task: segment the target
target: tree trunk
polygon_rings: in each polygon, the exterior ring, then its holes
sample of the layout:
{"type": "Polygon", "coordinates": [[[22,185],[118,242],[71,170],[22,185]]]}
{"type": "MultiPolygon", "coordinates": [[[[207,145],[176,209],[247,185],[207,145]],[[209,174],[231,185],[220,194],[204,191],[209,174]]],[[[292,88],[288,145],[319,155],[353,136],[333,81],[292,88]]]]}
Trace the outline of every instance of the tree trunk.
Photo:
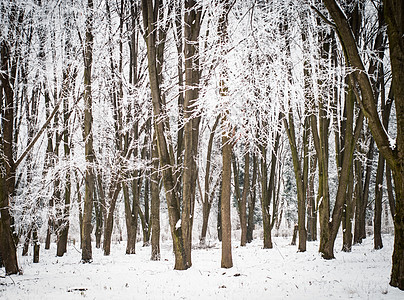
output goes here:
{"type": "Polygon", "coordinates": [[[258,164],[256,155],[253,155],[253,170],[250,195],[248,203],[248,211],[247,232],[247,241],[248,243],[252,242],[253,238],[253,232],[255,224],[254,223],[254,216],[256,197],[256,190],[257,174],[258,164]]]}
{"type": "Polygon", "coordinates": [[[1,114],[2,120],[1,124],[3,132],[0,146],[3,154],[0,160],[2,171],[0,175],[0,235],[0,250],[7,275],[19,273],[16,249],[13,238],[10,210],[10,198],[14,195],[15,177],[15,167],[13,157],[13,142],[14,120],[14,95],[10,82],[8,67],[10,57],[9,48],[5,41],[2,41],[0,46],[1,56],[0,77],[1,83],[1,87],[4,91],[5,103],[1,114]]]}
{"type": "Polygon", "coordinates": [[[222,192],[223,180],[221,180],[220,185],[218,201],[218,207],[217,212],[218,210],[217,217],[217,230],[218,238],[219,242],[222,242],[222,214],[221,210],[222,192]]]}
{"type": "Polygon", "coordinates": [[[307,235],[308,241],[317,241],[317,213],[315,195],[315,177],[317,161],[316,153],[310,156],[310,165],[309,180],[309,184],[307,192],[307,211],[308,215],[307,222],[307,235]]]}
{"type": "Polygon", "coordinates": [[[201,247],[205,247],[206,245],[206,239],[208,224],[209,216],[211,208],[211,203],[209,202],[203,202],[202,205],[202,226],[200,240],[200,245],[201,247]]]}
{"type": "Polygon", "coordinates": [[[353,197],[354,179],[353,172],[353,168],[352,168],[349,176],[349,180],[347,192],[346,196],[345,201],[342,219],[343,237],[343,244],[342,251],[347,252],[351,252],[352,246],[352,237],[353,239],[352,230],[352,222],[356,205],[355,198],[353,197]]]}
{"type": "MultiPolygon", "coordinates": [[[[0,245],[0,267],[1,269],[4,265],[3,264],[3,260],[1,250],[2,247],[0,245]]],[[[2,223],[0,219],[0,240],[2,240],[2,223]]]]}
{"type": "Polygon", "coordinates": [[[233,265],[232,259],[231,238],[231,206],[230,202],[231,194],[231,152],[232,154],[230,139],[227,135],[229,131],[225,126],[227,126],[226,122],[226,118],[227,117],[223,116],[222,124],[223,128],[222,143],[222,154],[223,166],[222,183],[221,206],[220,208],[221,212],[221,220],[222,242],[222,249],[221,268],[231,268],[233,265]]]}
{"type": "Polygon", "coordinates": [[[91,243],[92,221],[91,223],[94,197],[94,186],[95,180],[93,162],[94,164],[93,135],[92,125],[93,127],[92,106],[91,81],[92,58],[93,40],[92,28],[93,18],[92,14],[93,6],[93,0],[88,0],[87,5],[89,10],[86,20],[86,36],[84,48],[84,110],[84,129],[85,151],[86,166],[85,179],[85,194],[83,216],[82,256],[82,262],[87,263],[92,262],[92,248],[91,243]]]}
{"type": "Polygon", "coordinates": [[[39,263],[40,244],[38,237],[38,232],[36,227],[35,227],[32,232],[33,246],[33,263],[39,263]]]}
{"type": "Polygon", "coordinates": [[[394,220],[395,212],[395,200],[393,192],[393,188],[391,174],[391,170],[387,164],[386,167],[386,181],[388,196],[390,212],[393,220],[394,220]]]}
{"type": "Polygon", "coordinates": [[[121,184],[119,183],[117,178],[116,178],[111,182],[114,182],[114,186],[112,186],[109,192],[110,205],[109,208],[105,222],[104,231],[104,241],[103,245],[104,255],[110,255],[110,251],[112,235],[114,219],[114,213],[117,199],[119,195],[121,188],[121,184]]]}
{"type": "Polygon", "coordinates": [[[325,117],[321,102],[320,101],[319,109],[320,129],[320,133],[318,132],[317,125],[317,117],[312,113],[310,122],[312,130],[313,137],[318,159],[318,175],[319,181],[317,199],[317,205],[319,213],[320,233],[320,240],[319,253],[325,253],[326,249],[325,245],[328,242],[330,233],[329,231],[328,224],[330,215],[329,206],[329,198],[328,175],[328,122],[325,117]]]}
{"type": "Polygon", "coordinates": [[[370,184],[371,175],[372,171],[374,147],[374,142],[372,138],[371,139],[366,159],[366,168],[365,181],[362,183],[363,172],[362,163],[358,158],[355,163],[356,180],[357,184],[355,192],[356,194],[356,206],[355,219],[354,240],[354,244],[362,243],[362,241],[366,236],[365,224],[366,214],[366,209],[368,201],[370,184]]]}
{"type": "Polygon", "coordinates": [[[299,241],[298,252],[305,252],[306,248],[307,234],[305,226],[306,204],[306,190],[307,186],[308,166],[307,148],[308,146],[308,136],[309,118],[305,118],[304,124],[303,145],[304,149],[303,166],[303,171],[301,166],[297,148],[295,131],[294,120],[292,109],[290,109],[288,113],[288,119],[285,117],[283,120],[285,129],[287,133],[292,156],[295,178],[297,190],[298,204],[298,213],[299,241]]]}
{"type": "MultiPolygon", "coordinates": [[[[397,0],[384,0],[384,14],[386,21],[389,40],[390,57],[393,77],[392,84],[396,110],[397,124],[397,133],[395,165],[388,161],[390,167],[393,173],[394,183],[396,194],[396,202],[394,222],[395,235],[391,279],[390,284],[404,291],[404,197],[404,105],[404,87],[402,83],[404,82],[404,43],[403,39],[404,31],[404,5],[403,1],[397,0]]],[[[382,153],[386,160],[386,155],[382,153]]]]}
{"type": "Polygon", "coordinates": [[[159,184],[159,164],[158,157],[157,142],[155,136],[153,138],[151,153],[152,153],[152,161],[151,182],[150,186],[151,190],[151,249],[151,260],[155,261],[160,260],[160,200],[159,193],[160,195],[159,184]]]}
{"type": "Polygon", "coordinates": [[[22,252],[22,256],[28,256],[29,247],[31,239],[32,229],[29,229],[27,233],[26,234],[25,238],[22,252]]]}
{"type": "Polygon", "coordinates": [[[297,236],[298,230],[299,232],[299,228],[298,224],[295,224],[294,227],[293,234],[292,238],[291,245],[296,245],[297,236]]]}
{"type": "Polygon", "coordinates": [[[58,229],[57,253],[57,256],[63,256],[67,251],[68,234],[69,230],[69,226],[70,206],[71,188],[70,175],[68,174],[67,173],[66,178],[65,194],[64,196],[65,200],[64,205],[63,219],[62,219],[58,229]]]}
{"type": "Polygon", "coordinates": [[[240,245],[242,246],[246,246],[247,240],[247,218],[246,211],[247,197],[249,193],[249,186],[250,178],[249,180],[250,156],[248,152],[245,155],[244,181],[243,186],[243,191],[240,206],[240,216],[241,234],[241,238],[240,245]]]}
{"type": "Polygon", "coordinates": [[[101,202],[100,204],[99,193],[95,193],[94,196],[94,200],[95,220],[96,223],[95,226],[95,231],[96,245],[95,245],[97,249],[101,248],[102,229],[103,225],[102,206],[101,202]]]}
{"type": "Polygon", "coordinates": [[[137,223],[138,215],[133,214],[132,211],[130,203],[129,190],[126,184],[127,183],[122,183],[122,188],[124,197],[125,217],[127,232],[127,239],[126,254],[134,254],[137,252],[135,251],[137,232],[137,223]]]}
{"type": "Polygon", "coordinates": [[[382,188],[383,183],[384,163],[384,159],[381,154],[379,154],[378,165],[376,174],[375,191],[375,198],[374,221],[374,249],[377,250],[383,248],[382,238],[381,233],[381,224],[382,208],[383,186],[382,188]]]}
{"type": "Polygon", "coordinates": [[[211,196],[210,189],[210,185],[212,177],[210,173],[211,165],[211,160],[213,144],[214,140],[215,132],[220,121],[220,116],[217,117],[213,126],[210,133],[207,152],[206,161],[205,175],[204,190],[204,195],[200,198],[202,198],[202,210],[203,214],[202,229],[200,239],[200,246],[206,246],[206,237],[208,225],[209,216],[212,204],[213,198],[213,194],[215,191],[213,190],[211,196]]]}
{"type": "MultiPolygon", "coordinates": [[[[143,247],[149,246],[150,244],[151,223],[150,218],[150,206],[149,208],[150,202],[149,198],[150,186],[150,175],[148,174],[146,179],[145,177],[144,192],[145,190],[144,197],[144,221],[142,217],[141,218],[142,229],[143,235],[143,247]]],[[[140,216],[143,214],[139,206],[138,211],[139,209],[139,214],[140,216]]],[[[140,191],[139,189],[138,203],[139,203],[140,195],[140,191]]]]}
{"type": "MultiPolygon", "coordinates": [[[[375,192],[375,200],[374,223],[374,249],[377,250],[383,248],[381,233],[381,221],[382,209],[383,187],[383,177],[385,164],[385,160],[381,154],[379,154],[378,165],[376,173],[375,192]]],[[[381,80],[381,97],[382,119],[383,125],[388,131],[389,120],[392,104],[392,89],[390,89],[389,96],[386,103],[385,94],[385,87],[384,78],[382,76],[381,80]]],[[[384,74],[383,65],[381,65],[380,70],[381,76],[385,75],[384,74]]],[[[387,173],[387,165],[386,167],[386,180],[388,183],[389,179],[387,173]]],[[[389,201],[391,202],[392,195],[389,195],[389,201]]],[[[391,176],[390,178],[390,187],[391,185],[391,176]]],[[[389,183],[386,184],[389,186],[389,183]]]]}
{"type": "MultiPolygon", "coordinates": [[[[221,119],[222,133],[222,177],[221,210],[222,249],[221,262],[221,268],[233,268],[231,238],[231,159],[232,152],[231,135],[232,129],[228,121],[229,110],[227,110],[222,113],[221,119]]],[[[228,42],[228,33],[227,29],[228,25],[228,14],[230,10],[230,0],[222,0],[221,3],[223,5],[218,22],[218,29],[219,41],[222,53],[226,52],[225,48],[228,42]]],[[[225,59],[223,57],[222,62],[224,64],[220,74],[219,93],[223,98],[228,97],[228,88],[225,83],[228,77],[228,73],[225,59]]]]}
{"type": "Polygon", "coordinates": [[[185,1],[184,32],[185,87],[186,86],[184,102],[184,118],[185,120],[184,133],[183,195],[182,212],[181,224],[187,262],[188,266],[192,265],[191,255],[192,241],[192,230],[195,200],[197,172],[197,168],[196,161],[198,153],[199,127],[200,117],[193,114],[197,111],[196,102],[199,96],[199,83],[200,79],[198,46],[200,27],[200,20],[202,12],[202,7],[194,0],[185,1]]]}
{"type": "Polygon", "coordinates": [[[76,190],[77,196],[78,212],[79,210],[78,216],[79,220],[80,236],[80,249],[82,249],[82,245],[83,229],[83,224],[82,205],[82,200],[81,196],[79,179],[77,173],[78,172],[75,172],[76,182],[76,190]]]}
{"type": "MultiPolygon", "coordinates": [[[[271,196],[272,194],[268,187],[268,181],[267,160],[266,158],[267,154],[266,147],[262,145],[261,150],[262,159],[261,157],[261,205],[262,213],[263,235],[263,249],[270,249],[274,246],[272,244],[271,233],[271,218],[269,210],[271,196]]],[[[271,175],[272,171],[275,167],[274,162],[272,162],[271,169],[271,175]]]]}
{"type": "MultiPolygon", "coordinates": [[[[70,214],[71,192],[71,182],[70,169],[68,169],[66,173],[65,182],[65,188],[63,208],[62,212],[63,216],[62,220],[59,221],[58,231],[57,248],[57,256],[63,256],[67,251],[67,247],[69,227],[70,223],[69,220],[70,214]]],[[[63,106],[63,124],[64,126],[63,135],[64,155],[67,160],[70,158],[69,134],[69,116],[70,116],[68,99],[70,91],[73,89],[72,80],[76,77],[76,73],[73,74],[72,79],[69,71],[69,67],[63,73],[63,84],[62,88],[63,106]]]]}
{"type": "MultiPolygon", "coordinates": [[[[49,211],[53,211],[54,202],[53,197],[50,197],[48,204],[48,215],[47,229],[45,243],[45,249],[48,250],[50,249],[51,235],[53,230],[54,220],[53,216],[49,211]]],[[[48,169],[53,165],[51,155],[53,151],[53,141],[51,131],[51,126],[48,126],[47,137],[47,147],[45,157],[45,163],[44,170],[48,169]]],[[[45,91],[45,99],[46,115],[50,114],[50,100],[49,93],[45,91]]]]}

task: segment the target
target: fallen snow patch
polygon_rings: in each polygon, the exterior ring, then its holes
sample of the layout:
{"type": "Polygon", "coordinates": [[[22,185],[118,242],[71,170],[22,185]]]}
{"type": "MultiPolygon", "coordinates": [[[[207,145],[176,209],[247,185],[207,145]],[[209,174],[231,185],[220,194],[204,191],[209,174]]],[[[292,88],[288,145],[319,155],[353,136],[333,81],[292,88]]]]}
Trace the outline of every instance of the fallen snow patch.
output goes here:
{"type": "Polygon", "coordinates": [[[51,250],[41,250],[40,264],[32,264],[32,256],[24,257],[19,256],[19,261],[25,275],[4,276],[4,268],[0,272],[0,299],[80,299],[84,297],[90,299],[283,299],[404,299],[404,292],[389,286],[393,237],[389,235],[383,235],[384,248],[377,251],[373,250],[373,239],[369,236],[362,245],[354,245],[351,253],[341,252],[341,237],[337,240],[334,260],[323,260],[318,252],[318,242],[308,242],[306,252],[299,253],[296,246],[290,246],[290,238],[274,237],[274,249],[262,249],[262,240],[256,240],[244,247],[238,247],[238,241],[233,240],[233,269],[220,269],[221,253],[220,242],[213,247],[205,249],[193,249],[192,254],[192,267],[186,271],[174,271],[174,257],[172,251],[172,244],[169,239],[161,245],[161,261],[150,261],[151,248],[137,245],[137,254],[125,255],[125,243],[113,244],[110,256],[104,256],[102,250],[93,248],[93,264],[80,264],[81,255],[70,245],[67,253],[63,258],[55,257],[56,246],[52,245],[51,250]]]}

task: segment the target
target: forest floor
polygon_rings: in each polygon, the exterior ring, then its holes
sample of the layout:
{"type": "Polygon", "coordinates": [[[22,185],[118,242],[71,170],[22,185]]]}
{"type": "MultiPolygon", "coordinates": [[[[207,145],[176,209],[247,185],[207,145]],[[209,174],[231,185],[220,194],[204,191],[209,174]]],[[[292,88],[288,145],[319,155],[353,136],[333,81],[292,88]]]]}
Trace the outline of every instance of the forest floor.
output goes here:
{"type": "Polygon", "coordinates": [[[342,253],[340,242],[336,243],[335,260],[322,260],[318,252],[318,242],[309,242],[306,253],[297,253],[297,246],[290,246],[290,238],[274,237],[274,249],[262,249],[262,240],[256,240],[245,247],[238,247],[238,241],[233,241],[233,269],[220,269],[221,250],[219,241],[206,249],[194,249],[192,253],[193,266],[187,271],[173,271],[174,261],[170,240],[162,244],[161,261],[150,261],[150,247],[142,247],[139,242],[136,255],[125,255],[125,242],[111,246],[112,252],[110,256],[103,256],[101,249],[93,249],[93,262],[89,264],[80,264],[81,253],[71,244],[67,254],[61,258],[55,256],[56,249],[45,250],[41,249],[40,264],[32,264],[32,256],[18,258],[24,275],[4,276],[4,269],[0,269],[0,299],[118,299],[349,299],[404,299],[404,292],[389,286],[389,281],[393,243],[393,235],[383,235],[384,248],[377,251],[373,250],[373,237],[368,237],[363,244],[354,246],[351,253],[342,253]]]}

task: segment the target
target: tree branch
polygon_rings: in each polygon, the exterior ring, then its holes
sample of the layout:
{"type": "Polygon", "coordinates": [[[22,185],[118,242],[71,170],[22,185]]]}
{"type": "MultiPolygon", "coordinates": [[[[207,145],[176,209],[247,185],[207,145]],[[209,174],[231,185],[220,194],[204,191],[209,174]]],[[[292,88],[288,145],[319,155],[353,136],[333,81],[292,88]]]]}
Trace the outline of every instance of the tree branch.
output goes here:
{"type": "Polygon", "coordinates": [[[335,28],[337,28],[336,24],[332,22],[324,16],[325,15],[321,13],[315,6],[311,5],[310,7],[316,12],[325,23],[335,28]]]}
{"type": "Polygon", "coordinates": [[[61,97],[55,106],[51,114],[38,132],[31,142],[27,147],[25,150],[17,160],[15,163],[15,168],[17,168],[19,164],[23,161],[26,156],[33,147],[42,134],[48,126],[55,115],[59,107],[63,100],[61,97]]]}

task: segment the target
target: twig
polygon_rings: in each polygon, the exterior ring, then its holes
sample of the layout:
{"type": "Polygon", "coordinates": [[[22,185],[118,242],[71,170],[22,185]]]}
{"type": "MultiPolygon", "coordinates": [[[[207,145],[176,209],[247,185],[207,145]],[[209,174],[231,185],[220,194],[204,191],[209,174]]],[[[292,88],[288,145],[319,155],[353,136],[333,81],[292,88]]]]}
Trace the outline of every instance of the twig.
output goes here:
{"type": "Polygon", "coordinates": [[[280,251],[276,243],[277,242],[273,242],[275,245],[275,247],[283,259],[284,260],[285,259],[281,252],[280,251]]]}
{"type": "Polygon", "coordinates": [[[79,253],[81,254],[81,251],[78,250],[75,246],[76,245],[72,245],[75,250],[79,253]]]}
{"type": "Polygon", "coordinates": [[[337,26],[332,22],[325,17],[315,6],[311,5],[311,7],[320,17],[320,18],[324,20],[324,22],[331,26],[335,28],[337,28],[337,26]]]}

